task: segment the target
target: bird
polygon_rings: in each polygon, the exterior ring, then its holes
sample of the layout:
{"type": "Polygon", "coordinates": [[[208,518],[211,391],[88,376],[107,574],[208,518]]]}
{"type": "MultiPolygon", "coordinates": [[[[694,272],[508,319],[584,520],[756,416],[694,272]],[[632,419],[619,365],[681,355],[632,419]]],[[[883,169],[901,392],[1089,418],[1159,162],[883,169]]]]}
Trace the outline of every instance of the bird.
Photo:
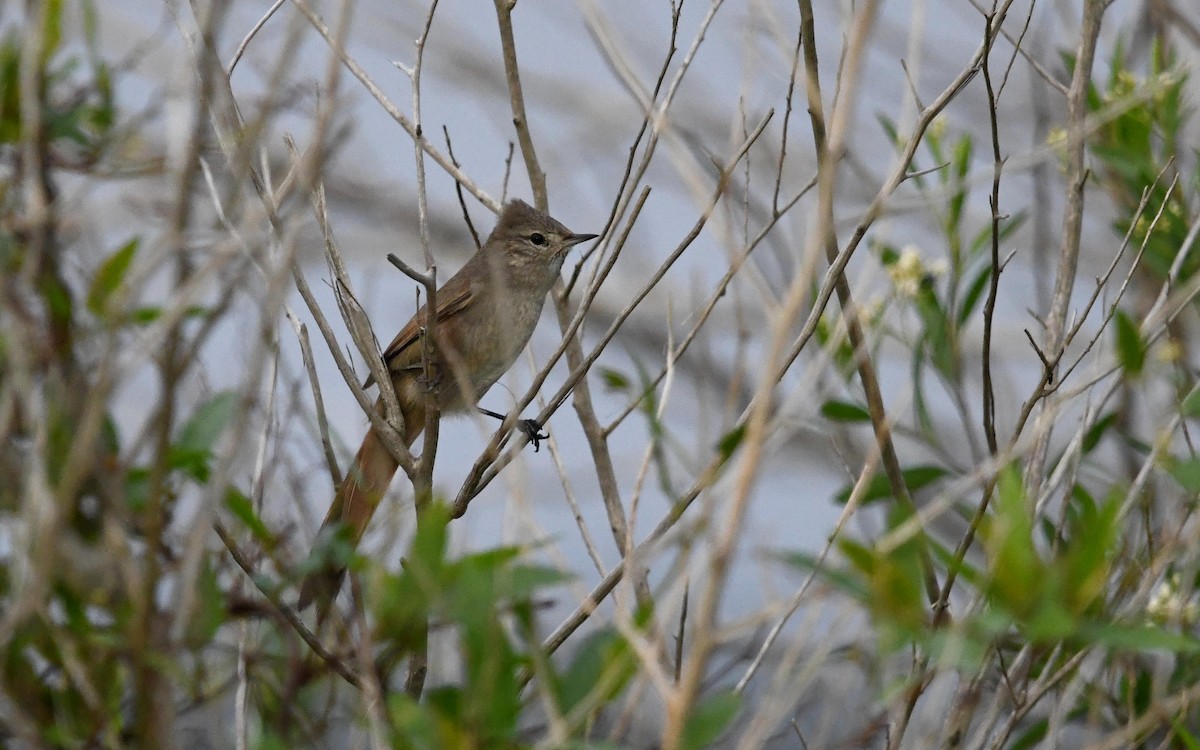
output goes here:
{"type": "MultiPolygon", "coordinates": [[[[532,336],[546,299],[570,249],[599,235],[574,233],[554,218],[516,198],[505,203],[491,235],[461,269],[439,288],[436,295],[436,351],[430,362],[433,377],[427,381],[424,357],[428,306],[422,306],[397,334],[382,355],[397,398],[403,420],[402,440],[410,447],[424,429],[428,387],[432,383],[441,413],[467,412],[513,364],[532,336]]],[[[331,534],[343,534],[356,547],[399,466],[375,426],[370,427],[331,503],[314,543],[314,550],[331,534]]],[[[346,566],[327,562],[307,574],[300,587],[298,606],[302,611],[316,600],[322,618],[342,586],[346,566]]],[[[373,407],[383,412],[382,396],[373,407]]],[[[373,376],[367,377],[364,389],[374,384],[373,376]]]]}

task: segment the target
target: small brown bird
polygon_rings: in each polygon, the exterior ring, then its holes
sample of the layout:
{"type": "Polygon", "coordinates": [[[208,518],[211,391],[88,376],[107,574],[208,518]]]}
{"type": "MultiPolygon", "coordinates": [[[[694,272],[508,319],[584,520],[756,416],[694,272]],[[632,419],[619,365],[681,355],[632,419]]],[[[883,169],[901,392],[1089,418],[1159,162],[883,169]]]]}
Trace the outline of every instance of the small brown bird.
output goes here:
{"type": "MultiPolygon", "coordinates": [[[[443,413],[469,411],[483,394],[509,369],[534,332],[546,297],[559,273],[568,249],[598,235],[572,233],[558,221],[517,199],[506,204],[493,231],[478,252],[436,292],[438,350],[434,370],[438,406],[443,413]]],[[[318,538],[341,522],[353,544],[357,545],[399,465],[373,426],[367,433],[324,519],[318,538]]],[[[403,415],[405,444],[411,445],[424,429],[426,396],[422,344],[428,310],[424,305],[396,336],[383,355],[403,415]]],[[[345,567],[332,567],[311,572],[302,583],[298,605],[303,609],[316,599],[323,614],[336,596],[345,574],[345,567]]],[[[375,408],[382,410],[381,398],[375,408]]]]}

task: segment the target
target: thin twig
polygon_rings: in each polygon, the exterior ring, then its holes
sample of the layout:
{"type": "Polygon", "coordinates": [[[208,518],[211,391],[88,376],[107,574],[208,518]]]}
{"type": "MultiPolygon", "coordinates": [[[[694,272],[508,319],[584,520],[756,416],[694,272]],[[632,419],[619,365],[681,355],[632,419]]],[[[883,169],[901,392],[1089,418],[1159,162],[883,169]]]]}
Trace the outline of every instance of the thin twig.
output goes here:
{"type": "Polygon", "coordinates": [[[229,532],[220,521],[214,521],[212,528],[227,550],[231,557],[246,574],[248,578],[316,655],[336,673],[352,686],[358,687],[360,683],[359,677],[324,646],[316,636],[303,622],[295,610],[282,602],[275,591],[265,586],[265,579],[259,573],[246,555],[238,546],[229,532]]]}

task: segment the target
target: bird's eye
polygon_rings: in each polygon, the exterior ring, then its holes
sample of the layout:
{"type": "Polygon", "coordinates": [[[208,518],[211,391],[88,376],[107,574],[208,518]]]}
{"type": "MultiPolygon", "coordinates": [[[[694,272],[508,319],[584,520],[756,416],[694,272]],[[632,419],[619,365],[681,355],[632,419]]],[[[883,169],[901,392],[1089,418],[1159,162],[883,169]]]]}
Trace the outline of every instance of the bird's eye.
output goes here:
{"type": "Polygon", "coordinates": [[[530,235],[529,239],[531,243],[537,246],[541,246],[546,244],[546,239],[544,235],[540,233],[535,232],[530,235]]]}

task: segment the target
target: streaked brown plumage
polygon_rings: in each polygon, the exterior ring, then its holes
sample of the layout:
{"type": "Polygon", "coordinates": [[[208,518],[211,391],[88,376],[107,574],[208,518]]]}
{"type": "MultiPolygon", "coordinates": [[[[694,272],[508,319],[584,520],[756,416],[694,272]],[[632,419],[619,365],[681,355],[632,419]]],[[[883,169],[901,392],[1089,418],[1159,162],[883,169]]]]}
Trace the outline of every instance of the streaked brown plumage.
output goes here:
{"type": "MultiPolygon", "coordinates": [[[[435,373],[438,404],[442,413],[467,411],[511,366],[532,335],[548,293],[558,276],[568,249],[597,235],[572,233],[558,221],[517,199],[508,202],[483,247],[437,291],[437,336],[439,343],[435,373]]],[[[357,545],[399,465],[373,426],[367,433],[327,513],[319,534],[343,523],[352,542],[357,545]]],[[[404,442],[410,446],[424,429],[425,397],[422,336],[428,309],[423,306],[396,336],[383,354],[404,420],[404,442]]],[[[299,605],[303,609],[316,599],[324,613],[340,588],[346,570],[331,567],[308,574],[301,587],[299,605]]]]}

